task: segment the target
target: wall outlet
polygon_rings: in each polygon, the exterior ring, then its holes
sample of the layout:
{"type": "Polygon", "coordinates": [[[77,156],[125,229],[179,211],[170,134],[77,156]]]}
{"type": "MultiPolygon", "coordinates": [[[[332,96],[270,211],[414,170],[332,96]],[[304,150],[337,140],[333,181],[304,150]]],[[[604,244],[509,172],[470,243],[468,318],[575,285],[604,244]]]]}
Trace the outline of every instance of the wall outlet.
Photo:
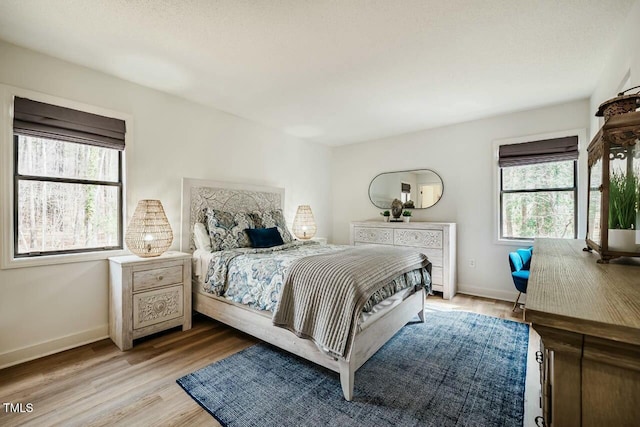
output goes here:
{"type": "Polygon", "coordinates": [[[469,259],[469,267],[471,268],[475,268],[476,266],[476,260],[474,259],[469,259]]]}

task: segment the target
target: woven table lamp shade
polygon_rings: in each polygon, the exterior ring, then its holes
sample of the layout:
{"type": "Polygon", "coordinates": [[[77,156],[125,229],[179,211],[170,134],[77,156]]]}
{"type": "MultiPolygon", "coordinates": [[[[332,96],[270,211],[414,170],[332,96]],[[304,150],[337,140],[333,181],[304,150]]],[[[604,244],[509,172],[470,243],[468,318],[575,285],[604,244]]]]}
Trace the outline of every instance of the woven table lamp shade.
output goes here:
{"type": "Polygon", "coordinates": [[[314,217],[311,209],[309,205],[300,205],[297,210],[293,225],[293,234],[300,239],[304,240],[311,239],[315,235],[316,231],[316,225],[314,217]]]}
{"type": "Polygon", "coordinates": [[[126,231],[125,241],[129,250],[140,257],[153,257],[158,256],[165,252],[170,246],[173,240],[173,234],[162,205],[159,200],[139,200],[133,216],[126,231]]]}

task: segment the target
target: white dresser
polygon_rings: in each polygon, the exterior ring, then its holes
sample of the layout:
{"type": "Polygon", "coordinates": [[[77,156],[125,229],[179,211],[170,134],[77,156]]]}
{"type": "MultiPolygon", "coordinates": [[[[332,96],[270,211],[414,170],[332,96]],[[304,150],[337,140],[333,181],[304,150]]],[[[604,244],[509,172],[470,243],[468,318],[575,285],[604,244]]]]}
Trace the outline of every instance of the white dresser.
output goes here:
{"type": "Polygon", "coordinates": [[[418,249],[428,257],[432,264],[432,286],[434,291],[443,292],[443,299],[451,299],[456,293],[456,223],[424,222],[385,222],[368,221],[364,222],[352,222],[350,226],[350,245],[374,244],[413,247],[418,249]]]}

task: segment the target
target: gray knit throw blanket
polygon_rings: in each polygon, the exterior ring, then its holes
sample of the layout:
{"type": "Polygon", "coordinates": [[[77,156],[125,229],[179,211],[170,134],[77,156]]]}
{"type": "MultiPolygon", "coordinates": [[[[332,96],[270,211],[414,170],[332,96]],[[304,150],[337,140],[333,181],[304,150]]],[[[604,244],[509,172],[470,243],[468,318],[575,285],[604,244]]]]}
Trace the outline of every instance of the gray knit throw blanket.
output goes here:
{"type": "Polygon", "coordinates": [[[349,353],[353,339],[357,329],[357,320],[364,304],[374,292],[399,275],[415,269],[426,267],[430,263],[425,255],[416,250],[389,246],[361,246],[347,249],[339,252],[317,255],[301,258],[292,264],[282,289],[281,295],[273,317],[273,324],[288,329],[301,337],[311,339],[326,351],[335,356],[346,358],[349,353]]]}

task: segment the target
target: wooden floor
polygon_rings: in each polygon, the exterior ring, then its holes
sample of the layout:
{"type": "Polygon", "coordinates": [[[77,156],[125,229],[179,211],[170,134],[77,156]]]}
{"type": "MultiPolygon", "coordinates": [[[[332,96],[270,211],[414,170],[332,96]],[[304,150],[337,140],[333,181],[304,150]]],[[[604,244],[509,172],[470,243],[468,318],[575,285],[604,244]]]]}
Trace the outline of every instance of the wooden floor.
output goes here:
{"type": "MultiPolygon", "coordinates": [[[[2,403],[22,404],[25,411],[29,402],[33,408],[32,412],[8,413],[0,406],[0,426],[30,425],[37,426],[60,425],[96,426],[120,424],[133,425],[181,425],[215,426],[220,425],[176,384],[176,379],[254,344],[255,339],[202,316],[195,316],[192,329],[185,332],[176,329],[137,341],[133,349],[123,353],[108,339],[16,366],[0,370],[0,399],[2,403]]],[[[438,297],[429,297],[426,303],[451,309],[470,311],[487,315],[522,321],[522,311],[511,312],[512,303],[457,294],[450,302],[438,297]]]]}

